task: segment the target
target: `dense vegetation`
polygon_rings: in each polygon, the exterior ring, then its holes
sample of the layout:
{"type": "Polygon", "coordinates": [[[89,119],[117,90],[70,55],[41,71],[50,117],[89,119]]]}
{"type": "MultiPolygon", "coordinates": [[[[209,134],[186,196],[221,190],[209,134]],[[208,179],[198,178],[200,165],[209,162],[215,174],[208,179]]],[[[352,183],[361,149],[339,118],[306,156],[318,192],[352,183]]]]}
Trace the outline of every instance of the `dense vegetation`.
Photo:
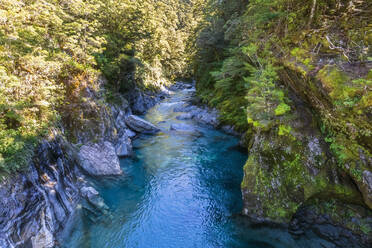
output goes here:
{"type": "Polygon", "coordinates": [[[372,25],[372,2],[365,0],[313,0],[305,1],[283,0],[235,0],[231,1],[210,1],[205,22],[198,38],[198,53],[194,65],[199,95],[207,103],[218,108],[225,123],[234,125],[238,130],[245,133],[245,140],[249,150],[249,158],[245,168],[245,178],[242,184],[244,194],[253,202],[258,202],[251,210],[252,214],[278,221],[289,221],[298,208],[316,199],[340,199],[344,202],[355,202],[372,208],[372,202],[367,177],[371,173],[372,133],[371,119],[372,103],[372,25]],[[313,157],[314,151],[308,151],[313,141],[303,133],[312,128],[317,141],[324,142],[326,152],[313,157]],[[328,175],[336,174],[337,181],[328,175]],[[356,200],[361,194],[364,200],[356,200]],[[315,169],[315,173],[305,168],[315,169]]]}
{"type": "Polygon", "coordinates": [[[124,92],[135,87],[155,88],[177,77],[190,75],[190,59],[193,53],[193,44],[189,41],[195,30],[201,9],[200,0],[188,1],[177,0],[165,1],[149,0],[143,1],[119,0],[0,0],[0,173],[8,173],[18,170],[28,163],[39,138],[48,134],[51,128],[61,124],[67,128],[78,125],[86,118],[90,118],[91,113],[86,113],[88,109],[99,108],[100,102],[90,102],[90,95],[106,95],[107,100],[119,92],[124,92]]]}
{"type": "MultiPolygon", "coordinates": [[[[367,0],[310,0],[306,1],[284,0],[142,0],[0,0],[0,175],[7,174],[22,169],[31,159],[35,146],[41,138],[51,134],[53,129],[59,129],[74,142],[74,135],[69,136],[70,129],[83,127],[85,120],[97,118],[96,114],[106,109],[108,101],[117,100],[120,93],[127,93],[134,89],[153,90],[177,78],[195,76],[197,83],[197,93],[204,102],[220,110],[222,123],[231,125],[244,134],[244,141],[249,150],[249,158],[245,167],[245,178],[242,184],[243,196],[254,196],[259,204],[253,207],[255,214],[277,221],[288,221],[299,207],[325,199],[337,201],[337,208],[356,203],[364,209],[372,209],[372,190],[368,179],[371,174],[372,132],[371,120],[372,106],[372,2],[367,0]]],[[[361,223],[358,230],[368,233],[361,223]]],[[[99,119],[93,125],[99,124],[99,119]]]]}

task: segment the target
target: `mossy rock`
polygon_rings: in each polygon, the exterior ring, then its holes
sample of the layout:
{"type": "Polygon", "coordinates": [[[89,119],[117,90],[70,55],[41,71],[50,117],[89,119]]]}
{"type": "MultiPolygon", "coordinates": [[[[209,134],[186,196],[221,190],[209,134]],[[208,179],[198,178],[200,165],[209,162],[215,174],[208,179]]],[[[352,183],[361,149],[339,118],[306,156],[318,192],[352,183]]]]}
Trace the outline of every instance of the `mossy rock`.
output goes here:
{"type": "Polygon", "coordinates": [[[294,108],[293,118],[285,122],[288,132],[280,133],[280,126],[266,132],[256,133],[252,139],[253,143],[249,152],[249,157],[244,169],[244,178],[242,184],[242,188],[244,203],[244,213],[255,218],[268,220],[276,222],[289,222],[299,207],[312,198],[333,198],[355,203],[363,203],[360,194],[351,181],[348,175],[339,175],[336,160],[331,156],[327,145],[317,127],[310,111],[305,108],[298,106],[294,108]]]}

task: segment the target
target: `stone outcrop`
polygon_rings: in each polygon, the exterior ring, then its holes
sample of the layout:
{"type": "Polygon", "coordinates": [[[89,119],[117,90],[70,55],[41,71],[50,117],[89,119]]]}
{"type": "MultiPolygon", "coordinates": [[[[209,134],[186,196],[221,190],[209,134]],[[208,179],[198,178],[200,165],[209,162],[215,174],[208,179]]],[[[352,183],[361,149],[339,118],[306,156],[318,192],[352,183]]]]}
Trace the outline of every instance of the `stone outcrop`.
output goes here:
{"type": "Polygon", "coordinates": [[[149,134],[153,134],[158,132],[161,130],[151,123],[137,116],[133,115],[129,115],[125,120],[125,121],[129,128],[139,133],[149,134]]]}
{"type": "Polygon", "coordinates": [[[200,123],[210,125],[214,127],[218,127],[220,123],[219,120],[219,115],[217,110],[215,109],[209,108],[205,106],[201,107],[188,103],[180,106],[175,107],[173,111],[177,113],[182,113],[176,118],[180,120],[185,120],[192,119],[200,123]]]}
{"type": "Polygon", "coordinates": [[[80,148],[79,157],[79,163],[83,170],[92,176],[103,176],[120,175],[123,173],[120,167],[120,163],[118,158],[116,154],[115,147],[109,142],[105,142],[97,144],[85,145],[80,148]]]}
{"type": "MultiPolygon", "coordinates": [[[[122,175],[118,156],[129,156],[132,152],[131,138],[134,138],[137,134],[128,128],[126,118],[132,114],[132,109],[130,105],[136,105],[135,109],[141,112],[152,106],[159,100],[160,96],[153,97],[140,107],[143,103],[144,98],[131,98],[129,102],[123,96],[116,96],[117,101],[115,105],[99,102],[99,95],[87,87],[85,97],[90,99],[81,109],[84,113],[85,119],[73,119],[79,122],[70,122],[66,119],[63,128],[54,134],[54,138],[49,141],[43,141],[36,150],[34,157],[26,172],[17,174],[0,182],[0,247],[12,248],[16,247],[49,248],[57,246],[56,237],[62,230],[65,224],[76,212],[78,204],[83,200],[83,208],[90,212],[94,212],[97,216],[107,214],[109,210],[102,199],[94,188],[90,187],[84,177],[84,173],[95,176],[122,175]],[[69,131],[67,137],[78,144],[83,144],[79,149],[62,138],[65,129],[69,131]]],[[[156,127],[140,119],[136,132],[153,133],[159,131],[156,127]]]]}
{"type": "Polygon", "coordinates": [[[0,185],[0,247],[19,247],[50,248],[55,246],[55,238],[54,234],[58,232],[63,228],[64,224],[74,210],[80,198],[79,189],[85,182],[79,170],[76,166],[76,150],[60,137],[58,137],[51,141],[44,141],[39,147],[36,152],[35,157],[27,172],[19,174],[4,181],[0,185]]]}
{"type": "Polygon", "coordinates": [[[132,142],[129,136],[128,136],[127,132],[125,132],[122,137],[118,140],[116,148],[116,153],[118,157],[127,157],[132,155],[133,153],[132,142]]]}

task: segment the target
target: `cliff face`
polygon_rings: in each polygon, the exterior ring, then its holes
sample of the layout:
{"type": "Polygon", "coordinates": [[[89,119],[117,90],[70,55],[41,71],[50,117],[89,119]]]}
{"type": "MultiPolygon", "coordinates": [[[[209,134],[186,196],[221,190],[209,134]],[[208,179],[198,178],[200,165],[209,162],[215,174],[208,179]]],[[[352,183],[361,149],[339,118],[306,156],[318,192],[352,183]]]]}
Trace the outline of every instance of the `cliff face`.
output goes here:
{"type": "Polygon", "coordinates": [[[234,4],[235,12],[228,8],[229,3],[222,1],[211,8],[217,10],[209,16],[209,23],[201,32],[199,38],[199,52],[196,61],[196,71],[198,94],[205,102],[220,109],[223,124],[231,124],[244,133],[242,141],[248,149],[249,157],[244,169],[242,188],[244,207],[243,213],[260,221],[290,223],[294,233],[301,233],[307,229],[320,233],[341,247],[350,241],[355,246],[358,242],[367,247],[371,242],[372,225],[371,218],[372,183],[371,118],[371,84],[372,80],[370,16],[371,6],[368,1],[309,1],[305,3],[292,1],[252,1],[248,3],[236,0],[234,4]],[[342,228],[345,232],[323,232],[318,229],[322,222],[326,225],[342,228]],[[360,241],[352,240],[351,235],[341,236],[335,233],[353,232],[360,241]]]}
{"type": "MultiPolygon", "coordinates": [[[[305,75],[299,71],[293,70],[293,64],[291,68],[286,67],[282,72],[282,82],[290,88],[291,110],[291,116],[281,120],[282,124],[291,128],[273,127],[266,131],[256,132],[245,138],[249,153],[249,157],[244,169],[245,174],[242,184],[244,207],[243,213],[260,220],[289,223],[296,229],[308,230],[325,223],[331,226],[341,226],[350,233],[344,237],[340,234],[334,237],[329,233],[323,233],[317,230],[322,236],[333,241],[341,247],[347,243],[355,245],[363,245],[368,246],[371,242],[372,213],[371,209],[372,191],[371,169],[372,161],[367,143],[363,142],[369,139],[368,126],[365,130],[367,120],[361,116],[356,117],[347,112],[340,113],[338,109],[332,105],[332,98],[323,79],[318,76],[305,75]],[[335,139],[329,133],[329,129],[337,131],[335,139]],[[308,225],[300,226],[293,223],[305,223],[309,221],[308,225]],[[352,237],[351,233],[360,237],[359,241],[352,237]],[[310,209],[311,215],[303,214],[310,209]],[[321,220],[327,215],[327,221],[321,220]],[[310,216],[310,220],[305,220],[310,216]]],[[[339,229],[336,233],[342,233],[339,229]]]]}
{"type": "MultiPolygon", "coordinates": [[[[341,167],[339,158],[334,153],[326,133],[322,131],[321,115],[311,101],[326,110],[327,96],[323,94],[327,91],[322,86],[320,81],[314,78],[305,80],[303,76],[287,68],[283,73],[283,82],[288,82],[288,87],[292,87],[289,94],[291,101],[291,116],[281,120],[281,126],[273,127],[266,131],[256,132],[245,137],[245,142],[248,147],[249,157],[244,169],[244,178],[242,184],[242,191],[244,203],[243,213],[261,221],[269,221],[290,223],[291,228],[301,233],[315,228],[317,233],[341,246],[347,244],[368,246],[372,240],[370,240],[372,211],[370,206],[371,196],[371,158],[366,147],[360,146],[354,150],[352,137],[347,137],[344,141],[344,148],[354,155],[341,167]],[[328,225],[336,229],[333,234],[317,230],[320,225],[328,225]],[[307,91],[310,83],[319,83],[317,87],[312,87],[314,92],[307,91]],[[344,232],[349,233],[345,237],[341,236],[344,232]],[[308,223],[301,226],[297,223],[308,223]],[[283,124],[291,128],[286,129],[283,124]],[[331,236],[336,232],[337,236],[331,236]],[[359,240],[353,236],[359,236],[359,240]]],[[[339,132],[338,135],[347,135],[339,132]]]]}
{"type": "Polygon", "coordinates": [[[164,93],[145,93],[137,89],[127,94],[133,97],[128,101],[122,96],[118,96],[115,104],[110,104],[103,100],[101,96],[87,87],[84,96],[88,99],[84,106],[80,106],[79,110],[84,118],[76,119],[79,123],[68,123],[52,132],[49,138],[43,140],[37,148],[27,170],[8,177],[0,183],[0,247],[30,247],[47,248],[56,246],[59,234],[67,222],[81,206],[88,211],[97,212],[97,215],[108,214],[104,203],[96,191],[90,186],[88,178],[92,176],[98,177],[106,175],[122,174],[119,163],[118,156],[131,156],[131,139],[137,134],[126,125],[126,120],[133,112],[142,113],[157,102],[164,93]],[[98,167],[106,164],[111,165],[102,171],[98,167]],[[86,163],[91,167],[98,166],[95,168],[86,168],[86,163]],[[100,149],[94,149],[97,143],[100,149]],[[91,173],[96,170],[100,173],[91,173]],[[98,155],[98,161],[94,160],[98,155]]]}
{"type": "Polygon", "coordinates": [[[50,141],[44,141],[39,147],[29,169],[26,173],[19,174],[13,178],[9,178],[1,183],[0,192],[1,199],[0,204],[1,213],[0,224],[0,247],[21,247],[24,245],[34,247],[54,247],[54,234],[60,231],[66,221],[75,208],[78,201],[80,189],[83,184],[82,175],[77,166],[75,149],[61,137],[57,137],[50,141]]]}

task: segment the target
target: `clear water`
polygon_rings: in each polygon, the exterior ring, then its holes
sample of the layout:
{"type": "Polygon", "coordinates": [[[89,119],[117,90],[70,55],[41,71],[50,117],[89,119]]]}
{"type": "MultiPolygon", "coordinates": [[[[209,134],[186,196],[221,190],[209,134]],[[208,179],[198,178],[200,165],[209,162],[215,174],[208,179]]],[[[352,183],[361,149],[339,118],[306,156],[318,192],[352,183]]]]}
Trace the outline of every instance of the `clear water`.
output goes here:
{"type": "Polygon", "coordinates": [[[319,241],[295,240],[284,230],[265,227],[253,228],[238,215],[242,208],[240,185],[243,175],[241,170],[248,156],[235,148],[239,141],[233,137],[191,121],[179,121],[175,119],[180,113],[174,113],[173,108],[181,104],[191,94],[187,89],[174,93],[172,97],[163,101],[148,112],[145,118],[161,127],[164,131],[154,136],[142,136],[134,142],[136,158],[120,160],[124,173],[122,177],[93,182],[110,209],[110,216],[104,216],[92,221],[87,211],[75,216],[66,229],[62,243],[62,247],[103,248],[213,248],[304,247],[319,247],[319,241]],[[200,134],[188,133],[179,133],[168,130],[171,124],[182,122],[192,125],[200,134]]]}

